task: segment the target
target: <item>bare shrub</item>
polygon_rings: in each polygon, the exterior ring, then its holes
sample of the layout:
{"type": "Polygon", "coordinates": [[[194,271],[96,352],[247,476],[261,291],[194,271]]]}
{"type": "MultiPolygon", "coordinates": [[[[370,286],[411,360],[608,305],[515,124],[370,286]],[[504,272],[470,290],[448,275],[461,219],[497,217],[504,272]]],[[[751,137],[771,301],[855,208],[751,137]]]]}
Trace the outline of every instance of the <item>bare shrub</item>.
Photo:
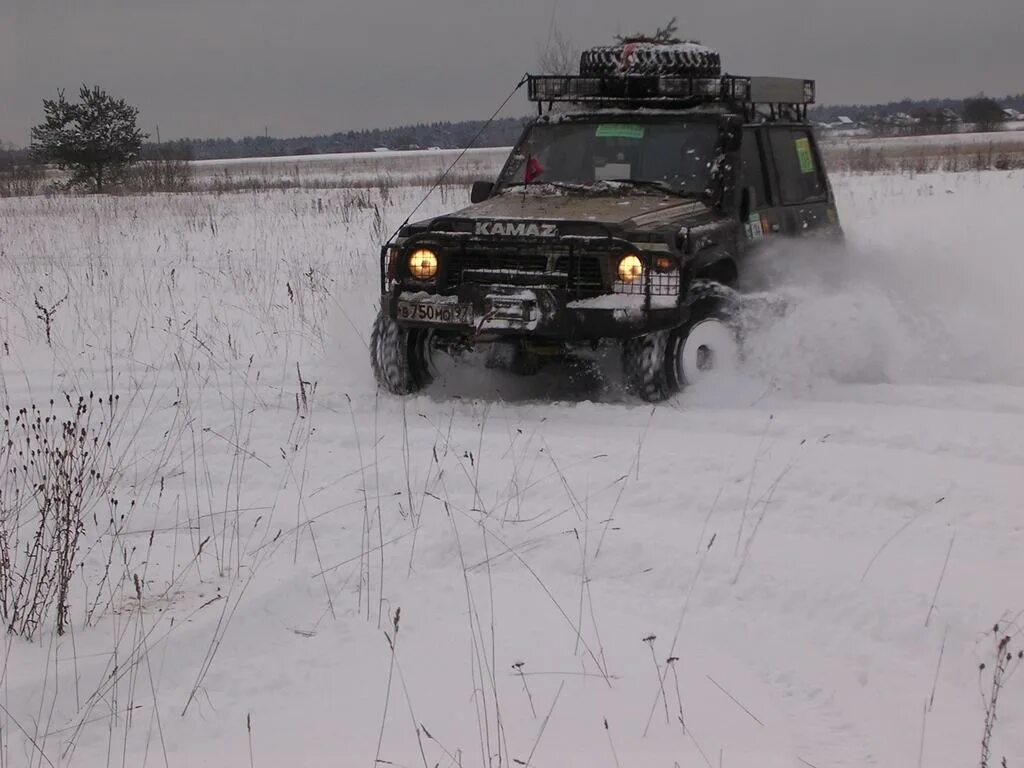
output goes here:
{"type": "Polygon", "coordinates": [[[6,405],[0,447],[0,616],[8,633],[32,640],[52,616],[57,634],[63,635],[69,622],[71,580],[79,566],[79,543],[84,532],[89,511],[105,490],[111,469],[111,434],[116,398],[96,398],[92,393],[75,401],[65,395],[71,415],[62,419],[55,414],[53,400],[46,411],[34,405],[15,411],[6,405]],[[99,414],[99,423],[94,422],[94,414],[99,414]]]}
{"type": "Polygon", "coordinates": [[[1015,156],[1010,153],[1005,152],[1001,152],[995,156],[993,163],[993,169],[1005,171],[1017,168],[1024,167],[1024,159],[1019,156],[1015,156]]]}
{"type": "Polygon", "coordinates": [[[45,171],[42,167],[30,164],[12,165],[8,168],[0,170],[0,198],[7,197],[19,197],[37,194],[41,189],[46,176],[45,171]]]}
{"type": "Polygon", "coordinates": [[[125,172],[118,187],[118,191],[130,194],[169,193],[185,193],[193,190],[193,166],[188,160],[170,157],[141,161],[125,172]]]}
{"type": "MultiPolygon", "coordinates": [[[[986,673],[987,665],[983,662],[979,667],[979,685],[985,698],[985,716],[980,763],[980,768],[988,768],[990,763],[992,738],[997,719],[997,707],[1001,691],[1024,659],[1024,651],[1018,650],[1012,647],[1013,641],[1019,633],[1016,627],[996,624],[991,633],[995,643],[995,652],[991,670],[991,681],[986,691],[980,684],[980,677],[986,673]]],[[[1002,767],[1007,765],[1005,756],[1001,761],[1002,767]]]]}
{"type": "Polygon", "coordinates": [[[991,168],[991,151],[978,151],[972,158],[972,170],[983,171],[991,168]]]}
{"type": "Polygon", "coordinates": [[[538,65],[540,73],[550,75],[571,75],[576,72],[580,56],[580,52],[569,37],[565,35],[558,25],[553,23],[546,44],[538,49],[538,65]]]}

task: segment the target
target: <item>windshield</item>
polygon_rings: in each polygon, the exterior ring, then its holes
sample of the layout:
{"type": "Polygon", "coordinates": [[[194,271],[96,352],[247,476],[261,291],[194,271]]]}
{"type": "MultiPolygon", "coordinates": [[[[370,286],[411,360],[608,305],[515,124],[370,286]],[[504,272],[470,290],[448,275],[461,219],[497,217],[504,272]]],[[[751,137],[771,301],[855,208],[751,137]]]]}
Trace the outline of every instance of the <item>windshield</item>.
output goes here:
{"type": "Polygon", "coordinates": [[[515,150],[499,182],[499,187],[536,184],[591,185],[597,182],[626,181],[664,189],[677,194],[699,196],[705,189],[717,144],[718,125],[712,120],[674,121],[640,121],[630,118],[630,122],[579,121],[533,125],[515,150]]]}

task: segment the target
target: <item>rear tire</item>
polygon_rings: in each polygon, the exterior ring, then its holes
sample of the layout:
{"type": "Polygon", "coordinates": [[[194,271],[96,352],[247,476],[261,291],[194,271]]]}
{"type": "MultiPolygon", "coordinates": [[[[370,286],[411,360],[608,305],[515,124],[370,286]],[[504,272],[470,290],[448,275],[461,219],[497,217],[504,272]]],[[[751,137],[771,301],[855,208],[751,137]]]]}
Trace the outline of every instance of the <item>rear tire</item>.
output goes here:
{"type": "Polygon", "coordinates": [[[429,385],[433,379],[431,364],[431,331],[417,328],[404,328],[384,312],[379,311],[372,330],[370,344],[371,366],[378,386],[392,394],[405,395],[416,393],[429,385]]]}

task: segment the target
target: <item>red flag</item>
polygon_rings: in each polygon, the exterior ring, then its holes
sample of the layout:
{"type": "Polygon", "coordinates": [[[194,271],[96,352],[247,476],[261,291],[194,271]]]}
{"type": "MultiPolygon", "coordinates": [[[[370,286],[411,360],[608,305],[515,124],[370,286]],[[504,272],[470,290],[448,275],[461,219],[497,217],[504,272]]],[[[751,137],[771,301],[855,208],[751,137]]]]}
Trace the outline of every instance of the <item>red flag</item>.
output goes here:
{"type": "Polygon", "coordinates": [[[629,43],[623,46],[620,68],[620,72],[627,72],[631,67],[633,58],[637,47],[635,43],[629,43]]]}
{"type": "Polygon", "coordinates": [[[528,160],[526,165],[524,179],[526,183],[530,183],[534,181],[545,172],[545,168],[541,164],[536,157],[531,156],[528,160]]]}

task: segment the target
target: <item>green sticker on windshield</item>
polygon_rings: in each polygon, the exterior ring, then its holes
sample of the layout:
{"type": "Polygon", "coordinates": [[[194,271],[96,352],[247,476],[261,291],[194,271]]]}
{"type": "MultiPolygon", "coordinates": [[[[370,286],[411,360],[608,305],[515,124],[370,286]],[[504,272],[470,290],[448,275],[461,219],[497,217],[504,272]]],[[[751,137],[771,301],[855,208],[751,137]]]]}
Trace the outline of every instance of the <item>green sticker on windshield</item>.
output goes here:
{"type": "Polygon", "coordinates": [[[638,140],[643,139],[645,135],[645,126],[632,124],[601,124],[597,126],[595,134],[598,138],[618,138],[638,140]]]}
{"type": "Polygon", "coordinates": [[[815,173],[814,163],[809,139],[805,138],[795,140],[796,148],[802,173],[807,174],[815,173]]]}

